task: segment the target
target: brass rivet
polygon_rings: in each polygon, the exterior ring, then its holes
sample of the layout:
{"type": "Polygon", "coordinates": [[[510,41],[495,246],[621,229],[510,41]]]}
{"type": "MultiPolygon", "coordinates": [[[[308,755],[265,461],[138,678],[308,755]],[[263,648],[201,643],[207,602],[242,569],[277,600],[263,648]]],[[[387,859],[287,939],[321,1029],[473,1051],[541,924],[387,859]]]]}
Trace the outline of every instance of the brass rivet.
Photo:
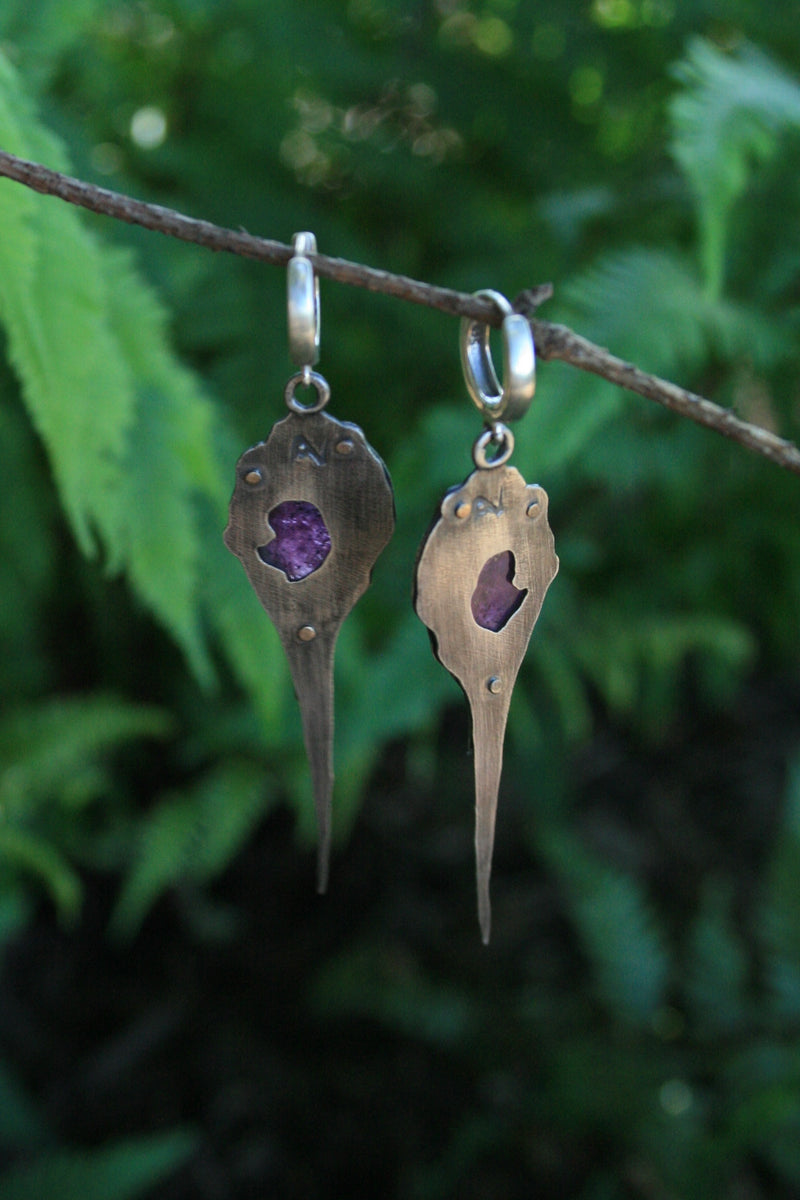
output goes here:
{"type": "Polygon", "coordinates": [[[493,676],[488,679],[487,685],[489,692],[493,694],[499,694],[502,690],[502,679],[498,676],[493,676]]]}
{"type": "Polygon", "coordinates": [[[459,519],[465,519],[470,516],[472,507],[470,502],[466,501],[461,501],[456,506],[454,510],[455,516],[459,519]]]}
{"type": "Polygon", "coordinates": [[[316,636],[316,631],[312,625],[305,625],[299,629],[297,635],[298,639],[304,642],[311,642],[316,636]]]}
{"type": "Polygon", "coordinates": [[[253,486],[261,482],[262,478],[261,471],[257,469],[252,469],[245,474],[244,481],[249,485],[253,486]]]}
{"type": "Polygon", "coordinates": [[[348,455],[352,453],[354,449],[354,444],[352,440],[348,439],[344,439],[335,444],[335,451],[341,455],[348,455]]]}

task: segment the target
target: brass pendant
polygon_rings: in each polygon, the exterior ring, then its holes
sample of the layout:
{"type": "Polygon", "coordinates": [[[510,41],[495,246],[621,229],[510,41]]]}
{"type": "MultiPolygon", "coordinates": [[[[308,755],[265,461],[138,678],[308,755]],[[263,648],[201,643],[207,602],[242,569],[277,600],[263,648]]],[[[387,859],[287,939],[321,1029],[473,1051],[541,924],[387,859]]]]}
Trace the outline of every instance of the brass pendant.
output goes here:
{"type": "Polygon", "coordinates": [[[518,419],[526,413],[535,392],[535,348],[529,324],[499,292],[482,291],[475,294],[494,303],[502,315],[504,387],[498,382],[491,356],[489,326],[467,317],[461,322],[460,353],[467,389],[487,425],[473,447],[474,470],[460,487],[449,490],[419,551],[415,577],[414,608],[429,631],[436,656],[463,688],[471,708],[474,755],[476,827],[475,834],[479,922],[484,943],[489,942],[491,921],[489,888],[505,730],[513,688],[546,592],[559,567],[549,523],[547,494],[537,485],[527,485],[516,469],[506,465],[514,447],[513,434],[499,418],[518,419]]]}
{"type": "Polygon", "coordinates": [[[267,440],[247,450],[239,459],[227,527],[224,534],[225,544],[241,561],[258,598],[278,630],[289,664],[302,715],[305,744],[311,768],[319,833],[318,890],[326,891],[330,850],[334,720],[333,677],[335,643],[343,621],[368,586],[375,561],[391,537],[394,526],[394,500],[386,468],[357,425],[338,420],[321,411],[293,412],[274,426],[267,440]]]}
{"type": "Polygon", "coordinates": [[[513,687],[548,588],[559,568],[549,521],[547,495],[539,485],[527,485],[515,467],[476,469],[461,486],[446,493],[438,517],[422,545],[417,564],[414,607],[429,631],[436,657],[459,682],[471,707],[475,763],[476,825],[475,833],[479,918],[483,940],[488,943],[491,923],[489,889],[496,814],[506,724],[513,687]]]}
{"type": "Polygon", "coordinates": [[[320,326],[319,286],[310,257],[318,250],[313,233],[295,233],[287,277],[287,310],[290,355],[301,370],[289,379],[284,395],[290,414],[274,425],[267,439],[246,451],[239,459],[224,542],[242,563],[259,600],[277,628],[289,664],[301,711],[305,746],[310,764],[318,829],[317,890],[326,891],[330,859],[334,721],[333,685],[335,645],[342,623],[368,585],[375,562],[394,530],[394,499],[387,470],[357,425],[337,420],[323,411],[331,394],[326,380],[311,369],[319,356],[320,326]],[[300,403],[296,394],[299,387],[314,389],[317,398],[309,404],[300,403]]]}

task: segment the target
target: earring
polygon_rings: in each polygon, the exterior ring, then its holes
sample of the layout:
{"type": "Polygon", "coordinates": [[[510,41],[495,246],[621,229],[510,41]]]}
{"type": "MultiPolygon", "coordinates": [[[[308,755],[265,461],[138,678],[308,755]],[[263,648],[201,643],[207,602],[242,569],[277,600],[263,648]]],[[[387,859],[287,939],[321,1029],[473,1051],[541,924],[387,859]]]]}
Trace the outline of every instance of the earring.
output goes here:
{"type": "Polygon", "coordinates": [[[319,285],[307,254],[316,254],[316,241],[312,233],[294,235],[294,254],[288,264],[287,295],[290,355],[300,370],[289,379],[284,395],[290,414],[275,424],[266,440],[247,450],[238,460],[224,543],[241,561],[258,598],[275,625],[287,657],[302,716],[304,739],[311,770],[318,830],[317,890],[326,891],[330,853],[334,715],[333,676],[335,643],[343,621],[368,586],[375,562],[394,530],[394,499],[387,470],[357,425],[335,419],[323,411],[331,394],[326,380],[312,369],[319,356],[319,285]],[[317,393],[311,403],[301,403],[296,393],[301,386],[317,393]]]}
{"type": "Polygon", "coordinates": [[[460,349],[467,389],[487,424],[472,450],[475,469],[461,486],[449,490],[417,556],[414,608],[429,631],[435,655],[462,686],[471,707],[475,763],[476,813],[475,834],[479,922],[484,943],[489,941],[491,918],[489,886],[505,729],[513,687],[545,595],[559,567],[547,518],[548,500],[541,486],[527,485],[516,468],[506,465],[515,445],[511,430],[499,419],[516,420],[527,412],[535,387],[535,352],[530,326],[523,316],[513,313],[507,299],[494,291],[476,293],[494,301],[503,313],[504,388],[500,386],[492,363],[487,324],[466,318],[461,322],[460,349]]]}

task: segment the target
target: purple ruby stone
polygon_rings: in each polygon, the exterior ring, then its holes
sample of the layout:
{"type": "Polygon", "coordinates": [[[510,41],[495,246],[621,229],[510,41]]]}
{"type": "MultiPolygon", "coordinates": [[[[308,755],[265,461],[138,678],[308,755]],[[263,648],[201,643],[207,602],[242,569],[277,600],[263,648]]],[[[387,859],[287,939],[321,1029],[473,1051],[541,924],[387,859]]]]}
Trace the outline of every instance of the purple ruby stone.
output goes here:
{"type": "Polygon", "coordinates": [[[275,533],[274,540],[257,550],[262,561],[283,571],[290,582],[301,580],[316,571],[326,559],[331,549],[331,538],[322,516],[318,509],[310,502],[289,500],[281,503],[269,512],[269,524],[275,533]]]}
{"type": "Polygon", "coordinates": [[[515,571],[515,561],[513,553],[509,549],[495,555],[488,559],[481,570],[471,601],[472,616],[478,625],[492,632],[498,632],[504,628],[508,621],[520,607],[527,594],[527,589],[517,589],[512,582],[515,571]]]}

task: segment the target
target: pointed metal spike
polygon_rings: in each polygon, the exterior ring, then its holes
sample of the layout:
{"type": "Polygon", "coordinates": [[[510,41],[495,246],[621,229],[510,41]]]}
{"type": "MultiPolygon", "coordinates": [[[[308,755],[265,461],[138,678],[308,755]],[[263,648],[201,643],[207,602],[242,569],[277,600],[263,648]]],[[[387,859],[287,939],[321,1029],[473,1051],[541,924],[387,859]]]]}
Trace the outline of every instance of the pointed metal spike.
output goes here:
{"type": "Polygon", "coordinates": [[[330,858],[332,797],[334,780],[333,763],[334,721],[334,659],[338,628],[318,633],[313,626],[306,625],[282,637],[301,713],[305,746],[311,773],[318,833],[317,890],[321,894],[327,890],[330,858]]]}
{"type": "Polygon", "coordinates": [[[479,920],[483,942],[488,945],[491,925],[490,884],[498,798],[503,759],[503,747],[511,694],[510,688],[504,690],[499,676],[490,676],[477,690],[471,686],[467,694],[471,709],[474,750],[475,790],[475,841],[479,920]]]}

